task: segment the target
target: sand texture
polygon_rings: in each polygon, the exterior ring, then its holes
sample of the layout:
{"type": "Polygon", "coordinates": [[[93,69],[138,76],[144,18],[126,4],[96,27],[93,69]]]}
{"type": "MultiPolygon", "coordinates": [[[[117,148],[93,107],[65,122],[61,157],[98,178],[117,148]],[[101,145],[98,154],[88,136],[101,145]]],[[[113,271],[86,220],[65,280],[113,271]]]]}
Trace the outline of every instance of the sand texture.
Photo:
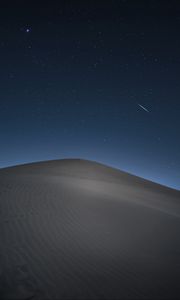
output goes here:
{"type": "Polygon", "coordinates": [[[73,299],[94,299],[132,299],[180,299],[180,191],[174,190],[97,163],[78,159],[56,160],[13,167],[0,170],[0,300],[7,300],[16,299],[20,300],[73,299]]]}

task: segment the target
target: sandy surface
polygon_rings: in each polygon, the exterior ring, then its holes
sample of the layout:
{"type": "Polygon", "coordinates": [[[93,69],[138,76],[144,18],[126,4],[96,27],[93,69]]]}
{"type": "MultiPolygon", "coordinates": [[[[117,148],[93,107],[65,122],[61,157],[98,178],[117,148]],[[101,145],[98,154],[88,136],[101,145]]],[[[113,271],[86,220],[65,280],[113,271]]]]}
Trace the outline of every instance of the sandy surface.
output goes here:
{"type": "Polygon", "coordinates": [[[34,299],[75,299],[180,299],[180,192],[139,178],[93,162],[77,160],[67,160],[51,161],[3,169],[0,170],[0,299],[34,299]]]}

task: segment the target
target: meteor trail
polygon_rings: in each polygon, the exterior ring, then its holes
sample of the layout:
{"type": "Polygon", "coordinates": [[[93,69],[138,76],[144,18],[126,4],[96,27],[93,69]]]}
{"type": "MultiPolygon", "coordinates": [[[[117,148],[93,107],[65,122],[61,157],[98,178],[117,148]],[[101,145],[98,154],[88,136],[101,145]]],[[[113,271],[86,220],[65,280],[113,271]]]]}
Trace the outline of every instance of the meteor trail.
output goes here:
{"type": "Polygon", "coordinates": [[[140,104],[138,103],[139,108],[140,107],[145,111],[149,113],[150,113],[150,111],[140,104]]]}

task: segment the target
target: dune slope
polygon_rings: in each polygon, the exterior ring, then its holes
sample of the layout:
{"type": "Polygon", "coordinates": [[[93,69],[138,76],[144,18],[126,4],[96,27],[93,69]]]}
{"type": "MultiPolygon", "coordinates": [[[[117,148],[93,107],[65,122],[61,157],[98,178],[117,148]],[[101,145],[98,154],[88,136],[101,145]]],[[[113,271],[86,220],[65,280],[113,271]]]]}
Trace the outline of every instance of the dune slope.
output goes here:
{"type": "Polygon", "coordinates": [[[97,163],[78,159],[70,159],[68,160],[50,161],[13,167],[0,170],[0,299],[64,299],[180,299],[180,192],[148,181],[97,163]]]}

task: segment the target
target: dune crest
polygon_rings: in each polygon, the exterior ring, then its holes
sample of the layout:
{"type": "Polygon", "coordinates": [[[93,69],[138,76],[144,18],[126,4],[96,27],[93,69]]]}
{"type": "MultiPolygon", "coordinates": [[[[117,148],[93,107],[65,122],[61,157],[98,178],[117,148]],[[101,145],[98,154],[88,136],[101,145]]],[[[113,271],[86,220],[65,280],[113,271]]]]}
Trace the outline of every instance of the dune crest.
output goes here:
{"type": "Polygon", "coordinates": [[[61,160],[42,162],[0,169],[0,299],[75,299],[179,299],[180,291],[179,279],[180,273],[180,192],[143,179],[98,163],[79,159],[67,159],[61,160]]]}

